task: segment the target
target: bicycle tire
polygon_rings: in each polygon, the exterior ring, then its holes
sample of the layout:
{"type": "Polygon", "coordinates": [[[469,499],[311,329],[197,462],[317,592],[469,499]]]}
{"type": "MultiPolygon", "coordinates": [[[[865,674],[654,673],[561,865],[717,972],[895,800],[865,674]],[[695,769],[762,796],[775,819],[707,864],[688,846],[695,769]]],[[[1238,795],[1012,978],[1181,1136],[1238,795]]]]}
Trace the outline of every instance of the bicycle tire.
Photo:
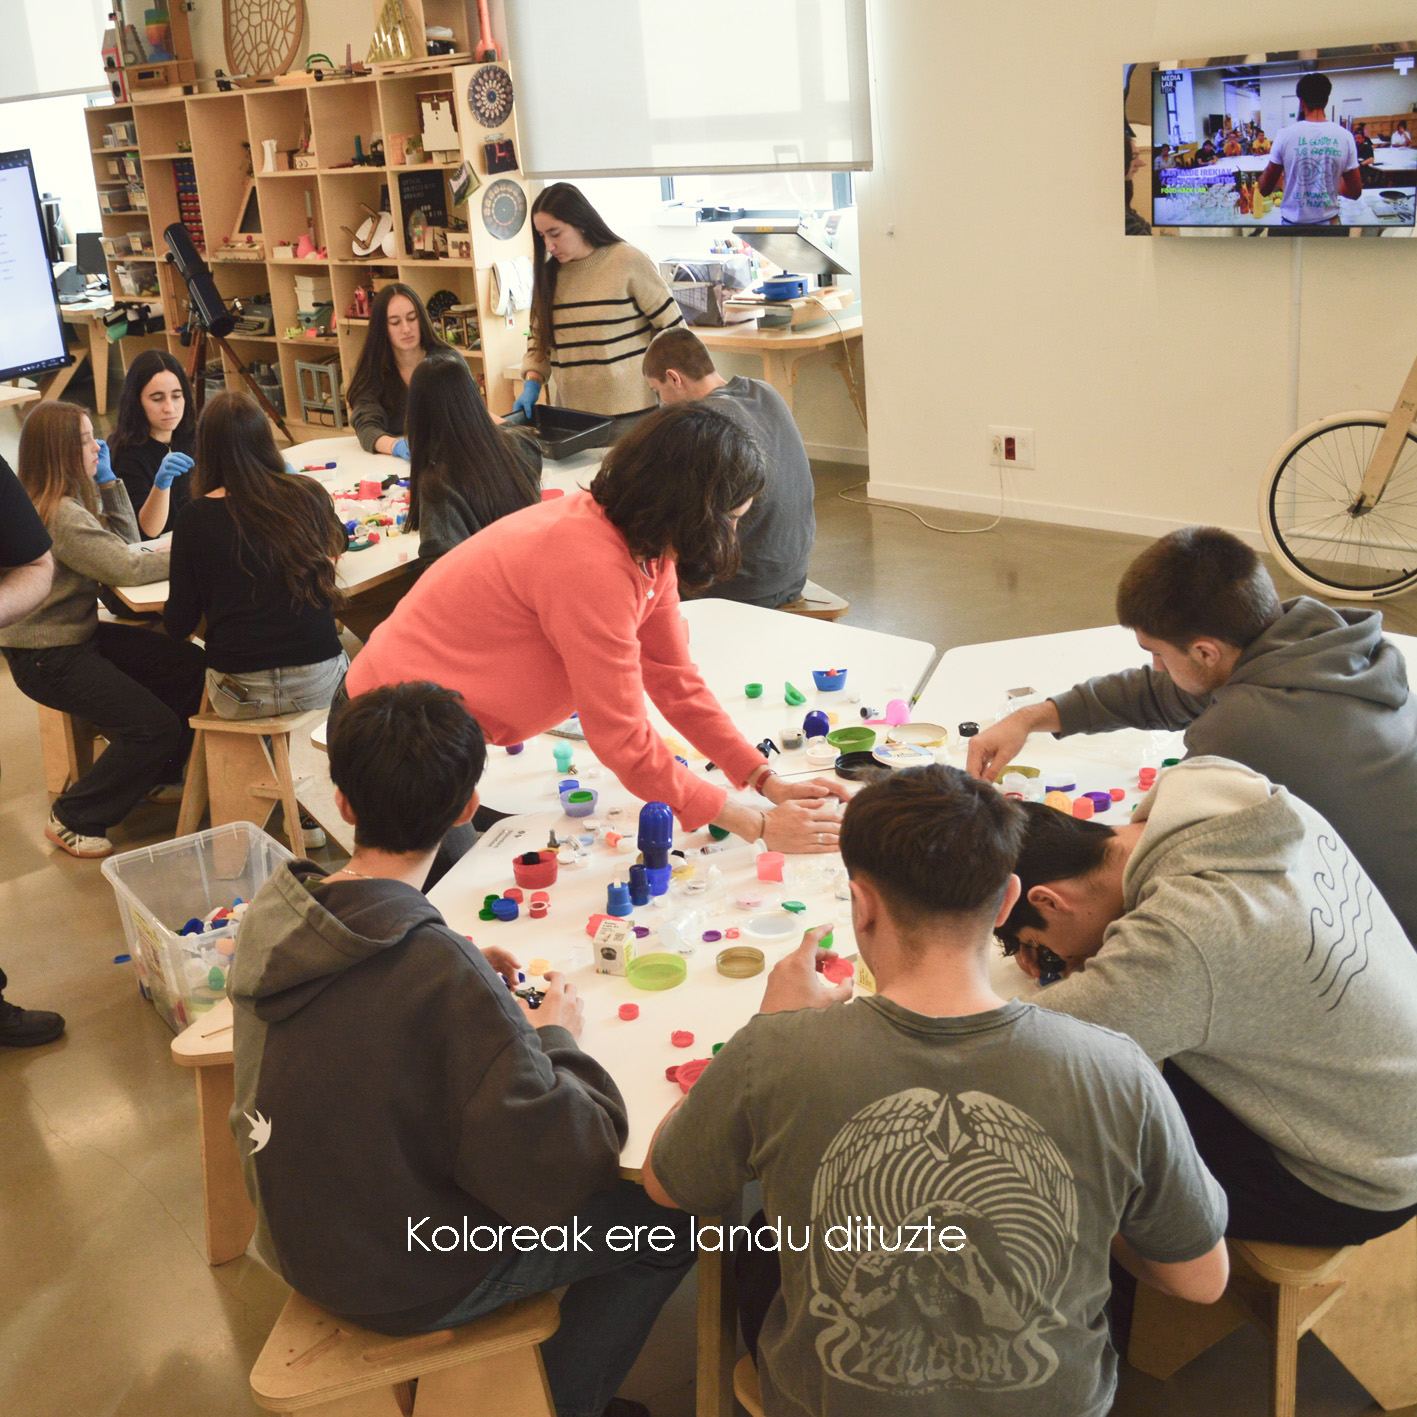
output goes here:
{"type": "Polygon", "coordinates": [[[1417,587],[1417,428],[1409,432],[1389,483],[1377,505],[1360,517],[1350,513],[1374,446],[1386,425],[1387,411],[1360,410],[1325,417],[1300,430],[1278,450],[1260,486],[1259,521],[1268,549],[1292,577],[1310,589],[1335,598],[1368,601],[1385,599],[1417,587]]]}

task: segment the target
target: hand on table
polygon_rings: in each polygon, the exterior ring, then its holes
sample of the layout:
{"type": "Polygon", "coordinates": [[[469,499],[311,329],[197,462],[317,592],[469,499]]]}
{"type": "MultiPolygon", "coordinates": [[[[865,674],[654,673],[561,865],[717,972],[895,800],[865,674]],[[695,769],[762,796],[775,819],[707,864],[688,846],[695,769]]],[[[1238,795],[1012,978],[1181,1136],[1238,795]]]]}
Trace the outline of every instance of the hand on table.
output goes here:
{"type": "Polygon", "coordinates": [[[186,474],[194,465],[194,458],[177,451],[171,451],[163,457],[154,478],[154,487],[159,490],[168,491],[177,477],[186,474]]]}
{"type": "Polygon", "coordinates": [[[391,450],[391,455],[406,461],[411,461],[411,452],[407,440],[402,437],[398,437],[395,441],[391,450]]]}
{"type": "Polygon", "coordinates": [[[1050,700],[1014,712],[969,740],[967,770],[970,774],[988,781],[995,781],[1001,772],[1022,750],[1030,733],[1037,731],[1059,731],[1061,726],[1055,704],[1050,700]]]}
{"type": "Polygon", "coordinates": [[[800,1010],[806,1008],[825,1008],[835,1003],[850,1000],[853,992],[853,980],[847,979],[836,985],[829,984],[816,968],[818,959],[824,954],[819,942],[829,933],[830,927],[820,926],[806,932],[798,949],[783,958],[772,968],[759,1013],[769,1013],[800,1010]]]}
{"type": "Polygon", "coordinates": [[[106,441],[100,441],[97,446],[97,462],[93,479],[97,485],[110,484],[118,480],[111,467],[111,455],[106,441]]]}
{"type": "Polygon", "coordinates": [[[521,982],[518,977],[520,968],[519,961],[508,951],[499,947],[494,946],[482,948],[482,953],[493,970],[505,980],[510,986],[515,987],[521,982]]]}
{"type": "Polygon", "coordinates": [[[798,800],[819,800],[825,798],[835,798],[844,803],[850,799],[853,790],[847,784],[839,780],[822,777],[790,781],[774,775],[766,778],[760,790],[761,794],[775,804],[798,800]]]}
{"type": "Polygon", "coordinates": [[[513,411],[521,413],[530,422],[533,417],[533,409],[539,398],[542,390],[541,382],[533,378],[524,379],[522,390],[513,404],[513,411]]]}
{"type": "Polygon", "coordinates": [[[838,849],[841,824],[839,809],[835,799],[817,796],[812,798],[796,798],[788,800],[764,814],[763,838],[769,849],[787,854],[815,854],[832,852],[838,849]]]}
{"type": "Polygon", "coordinates": [[[530,1010],[525,1000],[518,1000],[529,1022],[536,1028],[558,1025],[568,1030],[578,1040],[582,1034],[584,1005],[574,985],[567,981],[564,974],[553,970],[547,977],[545,995],[537,1011],[530,1010]]]}

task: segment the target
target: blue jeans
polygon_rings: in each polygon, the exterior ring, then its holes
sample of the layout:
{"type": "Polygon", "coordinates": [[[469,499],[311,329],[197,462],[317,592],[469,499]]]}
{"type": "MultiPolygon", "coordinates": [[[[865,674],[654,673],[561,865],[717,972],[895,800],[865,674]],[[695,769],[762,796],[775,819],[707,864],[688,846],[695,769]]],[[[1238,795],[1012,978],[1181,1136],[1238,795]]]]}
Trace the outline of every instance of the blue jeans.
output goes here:
{"type": "Polygon", "coordinates": [[[235,720],[265,717],[311,710],[328,706],[349,665],[348,657],[342,652],[332,659],[307,665],[231,674],[206,669],[206,685],[213,710],[223,718],[235,720]]]}
{"type": "Polygon", "coordinates": [[[696,1259],[689,1241],[690,1216],[652,1203],[640,1185],[623,1180],[615,1189],[592,1196],[575,1215],[590,1251],[513,1253],[500,1261],[483,1282],[449,1313],[427,1327],[430,1331],[462,1325],[516,1300],[568,1286],[560,1304],[560,1327],[540,1348],[558,1417],[600,1417],[633,1365],[661,1309],[696,1259]],[[675,1233],[672,1245],[662,1253],[647,1245],[648,1231],[641,1232],[639,1246],[619,1253],[604,1244],[604,1231],[616,1226],[667,1226],[675,1233]]]}

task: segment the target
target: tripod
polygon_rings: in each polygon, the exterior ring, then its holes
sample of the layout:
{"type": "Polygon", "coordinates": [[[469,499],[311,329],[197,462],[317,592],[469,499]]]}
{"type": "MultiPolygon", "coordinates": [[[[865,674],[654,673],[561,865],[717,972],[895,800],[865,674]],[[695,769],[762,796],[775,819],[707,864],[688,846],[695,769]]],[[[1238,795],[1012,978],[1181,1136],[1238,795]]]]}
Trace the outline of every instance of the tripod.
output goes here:
{"type": "Polygon", "coordinates": [[[205,324],[198,316],[195,305],[191,306],[192,352],[188,372],[189,382],[192,386],[196,411],[200,415],[205,399],[205,369],[209,337],[235,368],[267,415],[291,445],[296,441],[284,422],[282,417],[268,399],[242,360],[237,356],[224,336],[210,334],[205,324]]]}

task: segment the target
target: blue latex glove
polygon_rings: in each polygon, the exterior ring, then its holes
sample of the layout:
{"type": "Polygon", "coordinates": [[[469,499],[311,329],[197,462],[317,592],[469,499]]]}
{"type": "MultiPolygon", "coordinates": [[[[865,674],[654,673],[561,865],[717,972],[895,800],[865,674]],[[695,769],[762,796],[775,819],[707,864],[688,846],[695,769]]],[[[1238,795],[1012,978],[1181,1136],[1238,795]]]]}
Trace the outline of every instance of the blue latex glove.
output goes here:
{"type": "Polygon", "coordinates": [[[411,454],[408,441],[401,437],[396,440],[391,452],[393,456],[406,460],[411,460],[411,454]]]}
{"type": "Polygon", "coordinates": [[[297,470],[289,461],[285,461],[284,466],[287,474],[296,475],[297,470]]]}
{"type": "Polygon", "coordinates": [[[117,480],[112,468],[110,452],[106,441],[99,441],[97,463],[94,477],[95,484],[102,485],[112,483],[117,480]]]}
{"type": "Polygon", "coordinates": [[[165,455],[160,464],[154,479],[155,489],[166,491],[170,489],[176,478],[188,472],[194,465],[194,459],[180,452],[173,451],[165,455]]]}
{"type": "Polygon", "coordinates": [[[532,420],[534,407],[540,396],[542,389],[541,383],[533,378],[527,378],[523,384],[522,391],[514,403],[513,411],[522,413],[528,421],[532,420]]]}

